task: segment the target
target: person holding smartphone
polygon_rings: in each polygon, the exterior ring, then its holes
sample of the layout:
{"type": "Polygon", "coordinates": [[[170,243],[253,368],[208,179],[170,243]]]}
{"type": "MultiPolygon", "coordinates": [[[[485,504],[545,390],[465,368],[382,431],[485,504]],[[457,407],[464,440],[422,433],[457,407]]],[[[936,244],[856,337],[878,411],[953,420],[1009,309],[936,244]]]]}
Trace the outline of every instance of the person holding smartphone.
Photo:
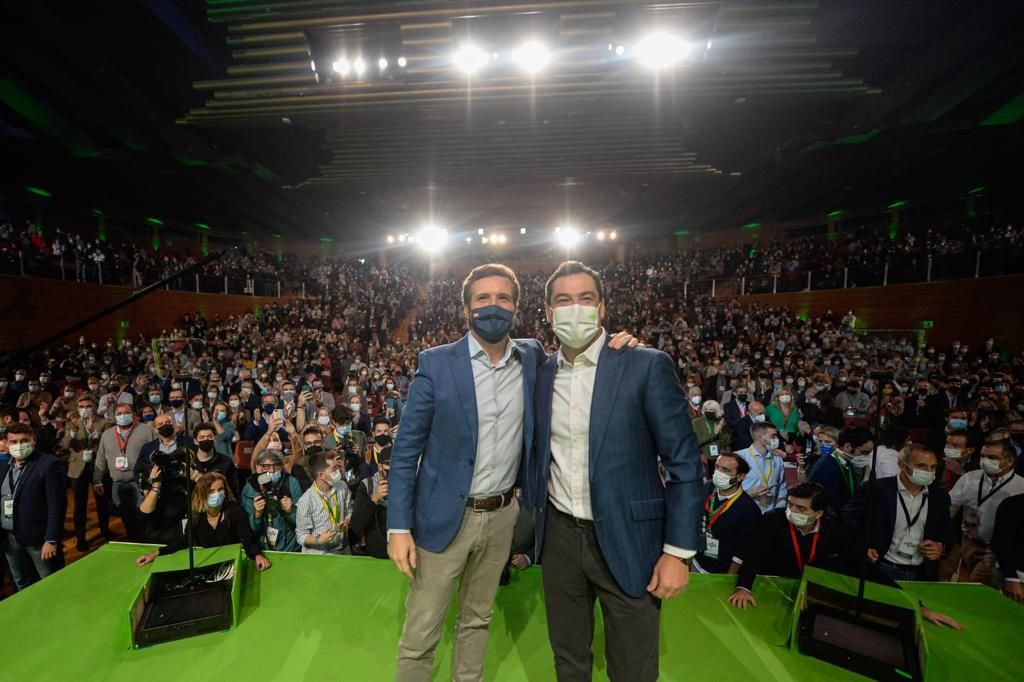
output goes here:
{"type": "Polygon", "coordinates": [[[388,475],[390,471],[391,447],[390,429],[385,427],[382,433],[378,433],[382,426],[387,427],[387,422],[379,422],[374,425],[375,436],[373,452],[378,471],[372,477],[356,487],[353,503],[353,511],[350,524],[350,531],[354,546],[360,543],[365,549],[365,554],[380,559],[388,560],[387,543],[387,521],[388,475]]]}

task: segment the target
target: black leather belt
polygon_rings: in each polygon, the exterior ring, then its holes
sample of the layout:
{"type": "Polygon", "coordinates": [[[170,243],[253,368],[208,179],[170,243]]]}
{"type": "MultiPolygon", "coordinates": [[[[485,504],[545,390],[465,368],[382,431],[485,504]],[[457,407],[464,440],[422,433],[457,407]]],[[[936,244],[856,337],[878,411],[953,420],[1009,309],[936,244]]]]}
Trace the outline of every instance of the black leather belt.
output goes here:
{"type": "Polygon", "coordinates": [[[552,509],[565,518],[569,520],[577,526],[586,529],[594,529],[595,525],[592,520],[575,517],[556,508],[552,504],[552,509]]]}
{"type": "Polygon", "coordinates": [[[500,495],[490,497],[476,498],[467,498],[466,507],[476,512],[494,511],[504,507],[511,503],[514,496],[514,488],[500,495]]]}

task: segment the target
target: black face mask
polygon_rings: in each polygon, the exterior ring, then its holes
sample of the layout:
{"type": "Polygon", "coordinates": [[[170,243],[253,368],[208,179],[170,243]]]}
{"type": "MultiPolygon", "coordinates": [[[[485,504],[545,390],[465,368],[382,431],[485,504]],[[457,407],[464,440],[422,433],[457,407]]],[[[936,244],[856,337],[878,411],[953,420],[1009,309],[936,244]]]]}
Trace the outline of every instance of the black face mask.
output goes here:
{"type": "Polygon", "coordinates": [[[275,410],[276,408],[275,404],[265,404],[263,407],[263,411],[268,415],[272,414],[275,410]]]}
{"type": "Polygon", "coordinates": [[[175,408],[179,408],[180,407],[184,404],[184,400],[182,399],[171,399],[170,401],[170,405],[175,408]]]}
{"type": "Polygon", "coordinates": [[[212,451],[214,446],[214,442],[210,440],[206,440],[197,442],[198,449],[205,453],[208,453],[212,451]]]}
{"type": "Polygon", "coordinates": [[[386,433],[375,436],[375,443],[381,447],[385,447],[392,444],[392,437],[386,433]]]}
{"type": "Polygon", "coordinates": [[[746,402],[747,398],[748,397],[746,393],[741,393],[743,394],[736,394],[736,397],[738,401],[742,402],[746,402]]]}
{"type": "Polygon", "coordinates": [[[168,424],[164,424],[157,429],[159,435],[165,438],[169,438],[173,435],[175,430],[173,425],[168,424]]]}

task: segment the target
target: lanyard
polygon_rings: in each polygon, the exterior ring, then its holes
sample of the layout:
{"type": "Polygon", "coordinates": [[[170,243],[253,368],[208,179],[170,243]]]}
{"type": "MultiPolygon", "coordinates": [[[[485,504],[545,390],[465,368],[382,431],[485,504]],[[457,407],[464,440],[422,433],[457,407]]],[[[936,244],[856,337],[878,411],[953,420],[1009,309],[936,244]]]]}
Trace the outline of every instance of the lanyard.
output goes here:
{"type": "Polygon", "coordinates": [[[1011,473],[1009,477],[997,486],[994,486],[992,490],[983,497],[982,494],[982,486],[987,476],[983,474],[979,479],[978,490],[978,508],[1013,479],[1016,473],[1011,473]]]}
{"type": "Polygon", "coordinates": [[[339,508],[336,496],[337,495],[336,491],[332,490],[331,497],[336,501],[332,507],[330,499],[326,498],[317,490],[316,491],[317,496],[322,505],[327,512],[329,517],[335,526],[340,522],[340,508],[339,508]]]}
{"type": "Polygon", "coordinates": [[[770,481],[772,473],[772,459],[770,456],[768,463],[767,474],[765,471],[763,464],[760,460],[760,456],[755,453],[753,458],[758,461],[759,475],[766,488],[770,487],[770,481]]]}
{"type": "Polygon", "coordinates": [[[927,498],[928,494],[926,490],[922,497],[922,502],[915,516],[911,519],[908,509],[903,499],[903,496],[898,490],[897,497],[907,522],[907,530],[909,531],[916,523],[920,517],[922,512],[927,504],[927,498]]]}
{"type": "MultiPolygon", "coordinates": [[[[789,523],[789,528],[793,547],[799,572],[802,574],[805,563],[802,556],[794,526],[789,523]]],[[[811,564],[815,557],[817,545],[822,531],[820,520],[818,529],[814,534],[809,556],[806,562],[807,566],[811,564]]]]}
{"type": "Polygon", "coordinates": [[[134,423],[122,442],[122,440],[119,428],[115,428],[115,436],[117,444],[121,454],[125,455],[129,440],[135,429],[134,423]]]}
{"type": "Polygon", "coordinates": [[[844,479],[847,483],[851,496],[856,493],[853,473],[839,455],[834,452],[833,451],[832,456],[836,463],[844,479]]]}
{"type": "Polygon", "coordinates": [[[712,492],[706,501],[705,508],[706,513],[710,515],[707,524],[708,531],[711,529],[720,516],[722,516],[743,493],[742,488],[723,504],[716,509],[714,509],[713,501],[717,501],[717,492],[712,492]]]}

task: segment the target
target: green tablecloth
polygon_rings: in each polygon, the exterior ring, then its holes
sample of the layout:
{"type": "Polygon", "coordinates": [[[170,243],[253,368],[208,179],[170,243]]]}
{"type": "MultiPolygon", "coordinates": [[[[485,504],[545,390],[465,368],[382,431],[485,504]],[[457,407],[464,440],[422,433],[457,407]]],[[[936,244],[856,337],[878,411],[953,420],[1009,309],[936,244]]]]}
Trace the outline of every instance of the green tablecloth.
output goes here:
{"type": "MultiPolygon", "coordinates": [[[[5,654],[0,678],[6,681],[39,680],[221,680],[392,680],[395,653],[404,614],[405,580],[389,563],[367,558],[270,554],[274,568],[257,576],[250,561],[243,561],[241,607],[236,629],[139,650],[130,650],[126,611],[152,568],[136,568],[134,558],[150,549],[140,545],[109,544],[57,574],[0,603],[0,638],[5,654]]],[[[735,582],[731,577],[694,575],[684,596],[664,603],[661,636],[661,678],[668,681],[701,679],[812,680],[858,679],[854,674],[790,651],[786,644],[790,606],[798,587],[797,580],[759,579],[755,587],[759,608],[740,612],[725,602],[735,582]]],[[[915,583],[905,586],[909,595],[957,618],[966,628],[960,633],[924,625],[930,656],[930,681],[1021,679],[1024,674],[1024,609],[988,588],[972,585],[915,583]]],[[[511,585],[499,589],[488,652],[486,680],[554,681],[538,568],[515,574],[511,585]]],[[[437,679],[448,680],[452,639],[451,618],[437,655],[437,679]]],[[[199,551],[202,561],[231,557],[233,549],[199,551]]],[[[184,554],[163,561],[162,568],[176,568],[184,554]]],[[[601,662],[594,679],[606,679],[601,662]]],[[[598,651],[603,637],[600,628],[595,639],[598,651]]]]}

